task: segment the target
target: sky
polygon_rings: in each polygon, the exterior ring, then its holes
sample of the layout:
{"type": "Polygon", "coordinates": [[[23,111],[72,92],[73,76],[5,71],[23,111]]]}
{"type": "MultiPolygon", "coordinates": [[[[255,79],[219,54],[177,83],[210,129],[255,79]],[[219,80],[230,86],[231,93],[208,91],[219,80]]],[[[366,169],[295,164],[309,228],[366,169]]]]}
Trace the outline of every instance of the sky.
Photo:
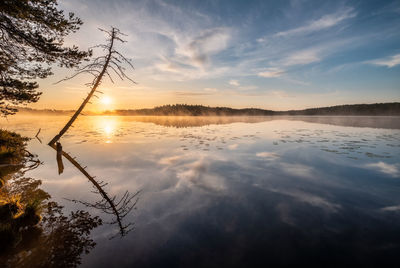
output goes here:
{"type": "MultiPolygon", "coordinates": [[[[105,80],[100,89],[107,97],[107,101],[93,100],[90,110],[147,108],[167,104],[182,103],[241,108],[250,107],[278,110],[297,109],[345,104],[387,102],[400,102],[400,1],[321,1],[317,0],[267,1],[203,0],[199,1],[125,0],[60,0],[59,5],[62,10],[75,13],[84,23],[79,31],[67,37],[65,45],[77,45],[83,49],[105,42],[105,36],[98,28],[109,29],[112,25],[126,34],[126,43],[117,45],[118,50],[132,61],[135,69],[127,69],[128,74],[137,84],[114,79],[114,83],[105,80]]],[[[84,84],[92,80],[89,76],[83,76],[57,84],[53,83],[74,72],[69,69],[62,69],[55,67],[53,76],[39,82],[43,95],[39,102],[30,106],[37,108],[76,109],[89,90],[84,84]]]]}

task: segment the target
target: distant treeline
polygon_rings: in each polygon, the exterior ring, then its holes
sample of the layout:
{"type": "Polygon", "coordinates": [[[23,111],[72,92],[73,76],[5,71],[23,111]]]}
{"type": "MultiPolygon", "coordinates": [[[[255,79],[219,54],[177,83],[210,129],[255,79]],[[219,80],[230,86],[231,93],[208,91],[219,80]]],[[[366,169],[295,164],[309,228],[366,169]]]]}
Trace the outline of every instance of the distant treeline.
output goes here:
{"type": "Polygon", "coordinates": [[[291,115],[372,115],[370,116],[377,115],[400,115],[400,102],[395,102],[393,103],[387,103],[365,104],[342,105],[327,107],[317,108],[313,108],[302,110],[295,110],[280,112],[276,112],[276,114],[291,115]]]}
{"type": "Polygon", "coordinates": [[[188,105],[184,104],[166,105],[157,107],[150,109],[122,110],[108,111],[104,114],[115,115],[156,115],[160,116],[164,115],[187,116],[261,116],[284,115],[400,115],[400,103],[379,103],[375,104],[367,104],[345,105],[334,106],[330,107],[314,108],[302,110],[276,111],[253,108],[236,109],[225,107],[211,107],[199,105],[188,105]]]}
{"type": "MultiPolygon", "coordinates": [[[[392,116],[400,116],[400,102],[395,102],[393,103],[359,104],[351,105],[342,105],[327,107],[305,109],[303,110],[276,111],[254,108],[237,109],[226,107],[213,107],[198,105],[193,105],[181,104],[158,106],[158,107],[146,109],[133,109],[106,111],[101,113],[85,112],[86,115],[110,115],[131,116],[135,115],[146,116],[262,116],[285,115],[345,115],[392,116]]],[[[50,114],[71,114],[73,110],[36,110],[28,108],[18,108],[22,113],[27,112],[31,113],[50,114]]]]}
{"type": "Polygon", "coordinates": [[[17,107],[18,111],[18,113],[22,114],[31,113],[35,114],[52,115],[69,115],[75,112],[73,111],[75,110],[65,110],[47,109],[34,109],[26,107],[17,107]]]}
{"type": "Polygon", "coordinates": [[[166,105],[148,109],[124,110],[118,110],[106,112],[107,114],[128,115],[143,115],[172,116],[240,116],[247,115],[245,116],[266,115],[273,115],[274,111],[253,108],[237,109],[225,107],[211,107],[199,105],[176,104],[174,105],[166,105]]]}

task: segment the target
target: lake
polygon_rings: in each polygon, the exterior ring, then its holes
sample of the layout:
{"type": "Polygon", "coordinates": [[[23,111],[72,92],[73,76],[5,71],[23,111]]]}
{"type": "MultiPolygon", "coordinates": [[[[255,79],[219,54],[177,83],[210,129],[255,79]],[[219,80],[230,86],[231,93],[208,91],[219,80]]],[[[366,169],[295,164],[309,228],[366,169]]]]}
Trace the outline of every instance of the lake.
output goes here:
{"type": "Polygon", "coordinates": [[[43,163],[38,168],[28,171],[25,175],[42,181],[41,189],[50,194],[52,200],[63,206],[66,214],[72,211],[83,210],[102,219],[104,223],[91,231],[90,236],[96,244],[88,254],[82,255],[82,267],[247,267],[286,266],[303,263],[312,266],[342,266],[348,264],[370,266],[400,266],[400,236],[400,117],[154,117],[80,116],[74,125],[61,139],[62,148],[76,163],[63,159],[64,170],[59,176],[55,150],[46,144],[69,119],[65,116],[17,116],[0,120],[0,127],[31,137],[28,148],[43,163]],[[109,200],[116,208],[111,208],[109,200]]]}

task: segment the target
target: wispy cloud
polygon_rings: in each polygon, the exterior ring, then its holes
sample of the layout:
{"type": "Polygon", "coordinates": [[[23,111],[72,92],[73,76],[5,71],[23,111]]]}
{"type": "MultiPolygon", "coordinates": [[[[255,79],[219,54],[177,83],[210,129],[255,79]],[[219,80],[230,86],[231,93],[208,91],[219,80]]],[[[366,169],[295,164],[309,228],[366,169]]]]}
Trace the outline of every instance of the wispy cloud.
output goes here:
{"type": "Polygon", "coordinates": [[[219,90],[216,88],[204,88],[204,91],[209,92],[216,92],[219,90]]]}
{"type": "Polygon", "coordinates": [[[230,36],[230,30],[227,28],[221,28],[216,28],[208,29],[204,30],[199,36],[197,36],[190,41],[189,44],[178,47],[176,51],[178,55],[180,54],[186,56],[190,58],[192,64],[198,66],[203,66],[210,62],[209,61],[210,56],[219,52],[223,50],[227,47],[230,36]]]}
{"type": "Polygon", "coordinates": [[[268,68],[263,71],[258,73],[258,76],[263,77],[269,78],[273,78],[282,76],[285,72],[285,71],[279,68],[268,68]]]}
{"type": "Polygon", "coordinates": [[[285,31],[278,32],[275,36],[289,36],[303,34],[307,34],[313,32],[318,31],[332,27],[348,19],[355,17],[357,14],[355,13],[353,8],[348,8],[332,14],[325,15],[320,18],[316,20],[309,21],[308,23],[303,26],[285,31]]]}
{"type": "Polygon", "coordinates": [[[174,95],[183,96],[204,96],[211,95],[214,93],[210,91],[206,92],[202,92],[188,91],[177,91],[173,92],[174,95]]]}
{"type": "Polygon", "coordinates": [[[367,61],[367,63],[381,66],[385,66],[389,68],[395,67],[396,66],[400,64],[400,54],[397,54],[390,57],[383,58],[370,61],[367,61]]]}
{"type": "Polygon", "coordinates": [[[304,50],[300,51],[297,51],[291,54],[282,60],[282,64],[286,66],[311,64],[309,63],[317,62],[321,60],[321,56],[319,54],[321,50],[321,49],[317,48],[313,48],[311,49],[304,50]]]}
{"type": "Polygon", "coordinates": [[[230,85],[235,86],[239,86],[240,84],[238,80],[230,80],[229,83],[230,85]]]}

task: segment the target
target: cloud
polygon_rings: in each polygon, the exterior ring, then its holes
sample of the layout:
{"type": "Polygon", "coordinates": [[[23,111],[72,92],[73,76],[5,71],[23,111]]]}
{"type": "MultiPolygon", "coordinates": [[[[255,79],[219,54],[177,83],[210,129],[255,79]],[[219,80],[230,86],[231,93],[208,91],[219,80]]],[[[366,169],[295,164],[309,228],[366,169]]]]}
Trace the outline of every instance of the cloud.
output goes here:
{"type": "Polygon", "coordinates": [[[380,172],[391,175],[391,176],[395,176],[399,175],[399,170],[397,167],[397,166],[385,163],[380,161],[380,162],[368,164],[367,163],[366,167],[371,168],[378,169],[380,172]]]}
{"type": "Polygon", "coordinates": [[[284,70],[277,68],[267,68],[266,70],[258,73],[258,76],[263,77],[269,78],[273,78],[282,76],[285,72],[284,70]]]}
{"type": "Polygon", "coordinates": [[[152,66],[148,67],[146,71],[147,75],[151,75],[152,79],[158,80],[177,81],[184,81],[188,80],[218,77],[222,75],[228,71],[230,67],[216,67],[210,66],[207,68],[203,68],[192,64],[190,59],[180,59],[175,55],[168,58],[163,56],[159,58],[158,62],[152,66]]]}
{"type": "Polygon", "coordinates": [[[340,23],[345,20],[355,17],[357,14],[353,12],[353,8],[347,8],[347,9],[331,14],[325,15],[320,18],[316,20],[312,20],[305,25],[300,27],[285,31],[279,32],[275,36],[289,36],[301,34],[305,34],[313,32],[318,31],[332,27],[340,23]]]}
{"type": "Polygon", "coordinates": [[[400,54],[397,54],[387,58],[378,59],[366,62],[368,63],[380,66],[385,66],[389,68],[390,68],[394,67],[400,64],[400,54]]]}
{"type": "Polygon", "coordinates": [[[280,90],[272,90],[274,91],[270,91],[271,95],[275,97],[281,98],[285,98],[294,97],[293,95],[289,95],[286,91],[280,90]]]}
{"type": "Polygon", "coordinates": [[[177,49],[177,53],[182,55],[187,56],[191,59],[193,64],[199,66],[203,66],[209,63],[209,57],[223,50],[227,47],[230,36],[230,30],[227,28],[213,28],[202,31],[204,32],[191,40],[189,44],[183,47],[177,49]]]}
{"type": "Polygon", "coordinates": [[[314,49],[310,49],[299,51],[297,51],[293,53],[284,59],[283,58],[282,64],[286,66],[299,65],[304,65],[319,61],[322,59],[321,58],[318,54],[320,53],[320,49],[316,48],[312,48],[314,49]]]}
{"type": "Polygon", "coordinates": [[[212,92],[210,91],[206,92],[202,92],[186,91],[174,91],[173,93],[174,95],[183,96],[203,96],[212,95],[212,92]]]}
{"type": "Polygon", "coordinates": [[[230,79],[229,84],[235,86],[239,86],[240,84],[238,80],[231,80],[230,79]]]}
{"type": "Polygon", "coordinates": [[[255,40],[259,43],[265,44],[269,41],[268,40],[266,37],[262,37],[255,40]]]}

